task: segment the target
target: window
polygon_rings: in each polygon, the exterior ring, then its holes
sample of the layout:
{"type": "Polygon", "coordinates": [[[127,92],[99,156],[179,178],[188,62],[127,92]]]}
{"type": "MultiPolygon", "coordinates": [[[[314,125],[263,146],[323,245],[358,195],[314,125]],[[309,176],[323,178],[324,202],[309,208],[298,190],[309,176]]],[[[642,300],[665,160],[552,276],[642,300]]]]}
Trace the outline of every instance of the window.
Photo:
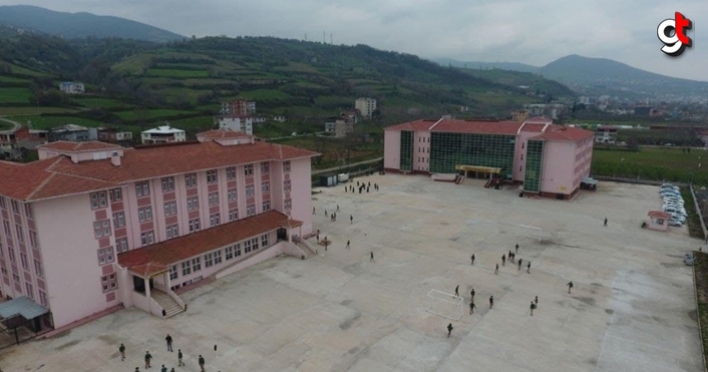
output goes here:
{"type": "Polygon", "coordinates": [[[285,199],[284,205],[284,209],[287,210],[291,210],[292,208],[292,200],[290,199],[285,199]]]}
{"type": "Polygon", "coordinates": [[[31,298],[33,298],[33,286],[29,283],[25,283],[26,287],[26,294],[31,298]]]}
{"type": "Polygon", "coordinates": [[[142,222],[147,222],[152,221],[152,209],[153,208],[149,207],[138,208],[138,214],[139,220],[142,224],[142,222]]]}
{"type": "MultiPolygon", "coordinates": [[[[95,210],[100,208],[104,208],[107,206],[106,193],[107,192],[95,192],[97,193],[92,193],[90,194],[91,206],[92,210],[95,210]]],[[[13,211],[14,209],[14,204],[15,202],[13,200],[13,211]]]]}
{"type": "Polygon", "coordinates": [[[227,180],[234,180],[236,177],[236,167],[228,167],[230,168],[226,168],[226,174],[227,180]]]}
{"type": "Polygon", "coordinates": [[[244,172],[245,176],[252,176],[253,174],[253,164],[249,164],[244,166],[244,172]]]}
{"type": "Polygon", "coordinates": [[[41,305],[45,306],[46,308],[48,305],[46,293],[40,290],[39,291],[39,296],[41,305]]]}
{"type": "Polygon", "coordinates": [[[189,221],[189,225],[190,233],[195,232],[200,230],[200,221],[198,218],[189,221]]]}
{"type": "Polygon", "coordinates": [[[178,226],[177,224],[173,224],[175,225],[167,226],[166,231],[166,235],[167,239],[170,239],[175,238],[179,236],[178,231],[178,226]]]}
{"type": "Polygon", "coordinates": [[[171,216],[176,215],[176,201],[173,201],[165,203],[164,208],[164,212],[165,216],[171,216]]]}
{"type": "Polygon", "coordinates": [[[36,260],[34,260],[34,266],[36,274],[39,277],[43,277],[43,273],[40,261],[36,260]]]}
{"type": "Polygon", "coordinates": [[[145,232],[141,234],[141,242],[143,246],[151,244],[155,243],[154,242],[154,232],[152,231],[148,231],[150,232],[145,232]]]}
{"type": "Polygon", "coordinates": [[[145,182],[137,182],[136,185],[136,193],[137,197],[149,196],[150,194],[149,185],[148,181],[143,181],[145,182]]]}
{"type": "Polygon", "coordinates": [[[186,262],[182,262],[181,267],[182,265],[182,275],[185,276],[190,274],[191,272],[191,268],[190,261],[184,261],[186,262]]]}
{"type": "Polygon", "coordinates": [[[285,180],[284,183],[284,191],[286,192],[290,192],[291,190],[291,180],[285,180]]]}
{"type": "Polygon", "coordinates": [[[222,254],[221,250],[214,252],[214,264],[217,265],[221,263],[222,261],[222,254]]]}
{"type": "Polygon", "coordinates": [[[252,240],[251,238],[252,248],[253,250],[257,250],[259,247],[259,245],[258,238],[253,238],[252,240]]]}
{"type": "Polygon", "coordinates": [[[265,193],[269,193],[270,191],[270,187],[269,182],[263,182],[262,185],[262,192],[265,193]]]}
{"type": "Polygon", "coordinates": [[[268,247],[268,235],[266,234],[261,236],[261,246],[265,248],[268,247]]]}
{"type": "Polygon", "coordinates": [[[106,247],[108,248],[98,249],[98,257],[99,265],[103,265],[105,264],[114,262],[114,258],[113,247],[106,247]]]}
{"type": "Polygon", "coordinates": [[[197,258],[192,259],[192,271],[196,273],[197,272],[201,269],[200,261],[200,257],[195,257],[197,258]]]}
{"type": "Polygon", "coordinates": [[[231,209],[233,210],[229,210],[229,222],[230,222],[234,221],[238,219],[238,210],[236,209],[231,209]]]}
{"type": "Polygon", "coordinates": [[[261,168],[261,173],[264,174],[268,174],[269,172],[269,163],[265,162],[262,162],[260,166],[261,168]]]}
{"type": "Polygon", "coordinates": [[[227,192],[227,198],[228,202],[236,202],[237,200],[237,191],[234,187],[234,189],[229,189],[227,192]]]}
{"type": "Polygon", "coordinates": [[[8,238],[10,238],[11,230],[9,221],[3,221],[4,229],[5,233],[8,238]]]}
{"type": "Polygon", "coordinates": [[[25,209],[25,212],[27,217],[32,219],[33,217],[34,219],[33,212],[31,204],[26,204],[24,205],[25,209]]]}
{"type": "Polygon", "coordinates": [[[5,209],[6,209],[6,205],[5,198],[1,196],[0,197],[0,208],[5,209]]]}
{"type": "Polygon", "coordinates": [[[98,238],[107,237],[111,235],[110,221],[108,220],[104,220],[102,221],[98,221],[94,222],[94,227],[95,237],[98,238]]]}
{"type": "Polygon", "coordinates": [[[125,217],[124,212],[115,212],[117,213],[113,213],[113,222],[114,228],[118,228],[126,226],[125,225],[125,217]]]}
{"type": "Polygon", "coordinates": [[[17,201],[13,200],[11,202],[13,212],[19,214],[19,203],[17,201]]]}
{"type": "Polygon", "coordinates": [[[170,280],[174,280],[178,278],[178,273],[177,266],[175,265],[171,265],[170,268],[170,280]]]}
{"type": "Polygon", "coordinates": [[[249,198],[254,196],[255,194],[255,189],[253,185],[247,185],[246,188],[246,197],[249,198]]]}
{"type": "Polygon", "coordinates": [[[187,188],[191,188],[196,187],[197,184],[196,173],[192,173],[190,174],[186,174],[185,177],[185,184],[187,188]]]}
{"type": "Polygon", "coordinates": [[[229,246],[225,248],[225,259],[228,260],[232,259],[234,257],[233,254],[233,246],[229,246]]]}
{"type": "Polygon", "coordinates": [[[241,245],[242,244],[238,243],[233,246],[234,248],[234,257],[237,257],[241,255],[241,245]]]}
{"type": "Polygon", "coordinates": [[[16,225],[17,239],[20,242],[24,242],[24,233],[23,229],[21,225],[16,225]]]}
{"type": "Polygon", "coordinates": [[[205,255],[205,259],[204,263],[206,268],[213,266],[213,253],[209,253],[205,255]]]}
{"type": "Polygon", "coordinates": [[[523,154],[521,154],[520,159],[522,162],[523,160],[523,154]]]}
{"type": "Polygon", "coordinates": [[[209,206],[217,206],[219,203],[219,196],[218,192],[216,192],[208,194],[209,206]]]}
{"type": "Polygon", "coordinates": [[[122,191],[120,188],[116,188],[109,191],[110,196],[110,200],[113,202],[120,201],[122,200],[122,191]]]}
{"type": "Polygon", "coordinates": [[[17,274],[13,273],[13,278],[16,283],[20,283],[20,278],[17,274]]]}
{"type": "Polygon", "coordinates": [[[265,212],[270,210],[270,201],[263,201],[262,204],[262,210],[265,212]]]}
{"type": "Polygon", "coordinates": [[[111,275],[103,276],[102,275],[101,280],[103,291],[104,293],[110,291],[115,290],[117,287],[117,282],[116,275],[114,274],[109,274],[111,275]]]}
{"type": "Polygon", "coordinates": [[[523,141],[522,144],[521,148],[524,149],[525,145],[525,144],[523,141]]]}
{"type": "Polygon", "coordinates": [[[118,253],[122,253],[128,251],[128,242],[127,238],[119,238],[121,239],[116,239],[116,249],[118,253]]]}
{"type": "Polygon", "coordinates": [[[28,263],[27,255],[24,253],[20,252],[21,264],[22,268],[26,270],[29,268],[28,263]]]}
{"type": "Polygon", "coordinates": [[[12,247],[8,247],[8,256],[10,260],[10,262],[15,263],[16,261],[14,253],[14,249],[12,247]]]}
{"type": "Polygon", "coordinates": [[[251,252],[251,240],[246,240],[244,243],[244,253],[248,253],[251,252]]]}
{"type": "Polygon", "coordinates": [[[207,171],[207,183],[211,184],[212,183],[216,183],[218,180],[218,175],[217,170],[209,170],[211,171],[207,171]]]}
{"type": "Polygon", "coordinates": [[[287,161],[283,162],[283,172],[285,173],[289,173],[291,169],[291,166],[290,161],[287,161]]]}
{"type": "Polygon", "coordinates": [[[520,171],[523,171],[523,166],[520,166],[520,171]]]}
{"type": "Polygon", "coordinates": [[[174,191],[175,189],[174,181],[174,177],[166,177],[161,179],[162,191],[165,192],[174,191]]]}
{"type": "Polygon", "coordinates": [[[199,204],[198,197],[194,196],[196,197],[188,197],[187,199],[187,203],[188,211],[198,210],[199,208],[199,204]]]}
{"type": "Polygon", "coordinates": [[[248,205],[247,208],[247,215],[248,217],[252,216],[256,214],[256,210],[255,205],[248,205]]]}

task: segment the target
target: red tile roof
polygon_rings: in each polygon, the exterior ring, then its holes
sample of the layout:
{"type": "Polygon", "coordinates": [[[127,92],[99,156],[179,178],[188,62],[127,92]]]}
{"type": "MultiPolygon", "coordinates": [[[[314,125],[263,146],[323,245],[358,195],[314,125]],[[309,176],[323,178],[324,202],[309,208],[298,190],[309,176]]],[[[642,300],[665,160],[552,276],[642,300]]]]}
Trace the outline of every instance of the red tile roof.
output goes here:
{"type": "Polygon", "coordinates": [[[385,128],[385,130],[406,131],[426,131],[430,129],[438,120],[418,120],[416,121],[408,122],[391,126],[385,128]]]}
{"type": "Polygon", "coordinates": [[[121,266],[141,275],[148,276],[158,274],[167,270],[168,266],[201,254],[262,234],[279,229],[288,225],[288,216],[276,211],[269,211],[255,216],[225,224],[187,235],[123,253],[118,255],[118,262],[121,266]]]}
{"type": "Polygon", "coordinates": [[[539,139],[555,141],[568,141],[577,142],[585,139],[591,137],[596,136],[594,132],[575,127],[568,127],[556,125],[552,125],[547,129],[545,133],[532,138],[535,139],[539,139]]]}
{"type": "MultiPolygon", "coordinates": [[[[316,152],[282,145],[260,142],[231,146],[224,146],[212,141],[201,143],[197,142],[183,145],[135,149],[125,149],[121,158],[121,165],[117,167],[112,164],[110,159],[81,162],[77,164],[64,156],[52,158],[24,164],[20,164],[0,161],[0,194],[19,200],[30,201],[107,189],[119,185],[148,179],[270,160],[284,160],[316,156],[316,152]]],[[[71,143],[64,143],[58,147],[69,149],[71,143]]],[[[89,148],[96,145],[88,144],[89,148]]],[[[79,151],[85,147],[81,146],[79,151]]]]}
{"type": "Polygon", "coordinates": [[[62,151],[84,151],[106,149],[112,149],[121,148],[121,146],[97,141],[78,142],[64,141],[58,141],[38,146],[38,148],[47,149],[57,150],[62,151]]]}
{"type": "Polygon", "coordinates": [[[537,132],[541,133],[546,125],[547,124],[534,123],[530,123],[526,122],[521,129],[524,132],[537,132]]]}
{"type": "Polygon", "coordinates": [[[669,219],[671,218],[671,214],[661,211],[651,211],[647,214],[651,217],[654,218],[658,218],[669,219]]]}
{"type": "Polygon", "coordinates": [[[499,134],[506,135],[515,135],[522,124],[521,122],[503,121],[474,121],[451,119],[444,119],[432,129],[432,132],[459,133],[499,134]]]}

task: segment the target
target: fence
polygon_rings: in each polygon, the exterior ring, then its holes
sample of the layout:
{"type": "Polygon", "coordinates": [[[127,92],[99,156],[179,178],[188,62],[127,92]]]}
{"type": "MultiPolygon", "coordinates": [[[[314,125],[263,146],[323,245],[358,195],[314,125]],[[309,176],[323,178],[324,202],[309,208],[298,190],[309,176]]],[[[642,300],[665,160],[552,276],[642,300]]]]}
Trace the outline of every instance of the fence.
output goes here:
{"type": "MultiPolygon", "coordinates": [[[[693,185],[688,185],[694,202],[696,213],[698,214],[704,238],[706,240],[706,244],[708,244],[708,230],[707,230],[703,214],[703,210],[700,207],[699,203],[699,199],[694,190],[693,185]]],[[[703,197],[702,200],[705,202],[707,198],[703,197]]],[[[707,196],[705,193],[702,193],[701,196],[707,196]]]]}

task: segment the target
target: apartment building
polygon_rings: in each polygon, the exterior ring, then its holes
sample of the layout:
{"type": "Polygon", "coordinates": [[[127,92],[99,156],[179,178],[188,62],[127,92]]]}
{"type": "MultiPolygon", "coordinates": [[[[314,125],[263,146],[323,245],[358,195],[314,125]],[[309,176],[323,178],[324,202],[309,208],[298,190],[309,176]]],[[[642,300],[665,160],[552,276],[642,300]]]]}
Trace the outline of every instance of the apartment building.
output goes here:
{"type": "Polygon", "coordinates": [[[144,131],[141,134],[141,138],[142,144],[156,144],[167,143],[182,142],[186,141],[186,134],[184,130],[170,127],[168,123],[168,125],[160,126],[159,127],[144,131]]]}
{"type": "Polygon", "coordinates": [[[377,109],[377,100],[373,98],[358,98],[355,102],[355,109],[358,110],[361,116],[367,119],[371,119],[374,111],[377,109]]]}
{"type": "Polygon", "coordinates": [[[163,301],[171,302],[180,312],[185,306],[176,291],[187,290],[202,280],[244,268],[281,253],[300,254],[290,239],[312,232],[310,162],[313,152],[292,147],[255,141],[241,133],[212,131],[198,134],[198,141],[129,149],[101,142],[56,142],[38,146],[40,160],[23,164],[0,161],[0,295],[13,298],[26,297],[51,311],[55,328],[61,327],[117,306],[136,306],[159,317],[165,309],[172,311],[163,301]]]}

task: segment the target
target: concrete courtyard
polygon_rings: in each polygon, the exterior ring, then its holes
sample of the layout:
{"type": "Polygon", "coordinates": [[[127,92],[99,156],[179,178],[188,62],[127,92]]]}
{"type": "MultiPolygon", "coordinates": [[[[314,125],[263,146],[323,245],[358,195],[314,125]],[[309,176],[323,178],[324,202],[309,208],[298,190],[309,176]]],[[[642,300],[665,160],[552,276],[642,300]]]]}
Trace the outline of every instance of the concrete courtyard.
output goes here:
{"type": "Polygon", "coordinates": [[[309,260],[279,257],[182,295],[190,310],[166,321],[133,308],[125,309],[47,340],[34,341],[0,351],[1,371],[126,371],[143,370],[143,355],[148,349],[153,356],[153,370],[177,365],[176,349],[184,351],[186,365],[176,371],[199,371],[196,360],[201,353],[206,359],[208,371],[562,371],[703,371],[691,271],[682,261],[683,255],[701,243],[688,237],[685,227],[665,234],[639,228],[648,211],[662,206],[657,187],[602,183],[596,192],[583,192],[570,202],[547,199],[519,198],[517,190],[484,190],[482,182],[467,180],[462,185],[434,182],[427,177],[386,175],[358,178],[372,184],[370,193],[346,193],[341,185],[313,196],[317,214],[313,225],[334,244],[309,260]],[[432,289],[452,294],[457,284],[464,299],[461,320],[453,320],[427,311],[431,310],[455,319],[460,314],[457,306],[427,296],[432,289]],[[517,242],[521,245],[517,257],[524,261],[522,271],[509,262],[495,276],[494,267],[517,242]],[[469,316],[469,296],[474,286],[478,309],[469,316]],[[164,340],[168,332],[174,339],[175,353],[167,353],[164,340]],[[127,346],[127,361],[121,361],[117,350],[120,342],[127,346]],[[534,296],[539,296],[539,308],[530,316],[529,305],[534,296]],[[336,223],[323,215],[339,205],[336,223]],[[537,226],[544,230],[539,243],[536,231],[516,225],[537,226]],[[567,282],[574,282],[573,294],[567,294],[567,282]],[[454,325],[451,337],[447,338],[447,323],[454,325]],[[490,311],[488,299],[493,294],[495,303],[490,311]],[[526,273],[526,261],[531,261],[531,274],[526,273]],[[373,183],[381,185],[381,192],[374,191],[373,183]],[[470,255],[475,254],[476,264],[470,265],[470,255]],[[375,263],[368,259],[373,250],[375,263]],[[351,249],[344,248],[351,239],[351,249]]]}

